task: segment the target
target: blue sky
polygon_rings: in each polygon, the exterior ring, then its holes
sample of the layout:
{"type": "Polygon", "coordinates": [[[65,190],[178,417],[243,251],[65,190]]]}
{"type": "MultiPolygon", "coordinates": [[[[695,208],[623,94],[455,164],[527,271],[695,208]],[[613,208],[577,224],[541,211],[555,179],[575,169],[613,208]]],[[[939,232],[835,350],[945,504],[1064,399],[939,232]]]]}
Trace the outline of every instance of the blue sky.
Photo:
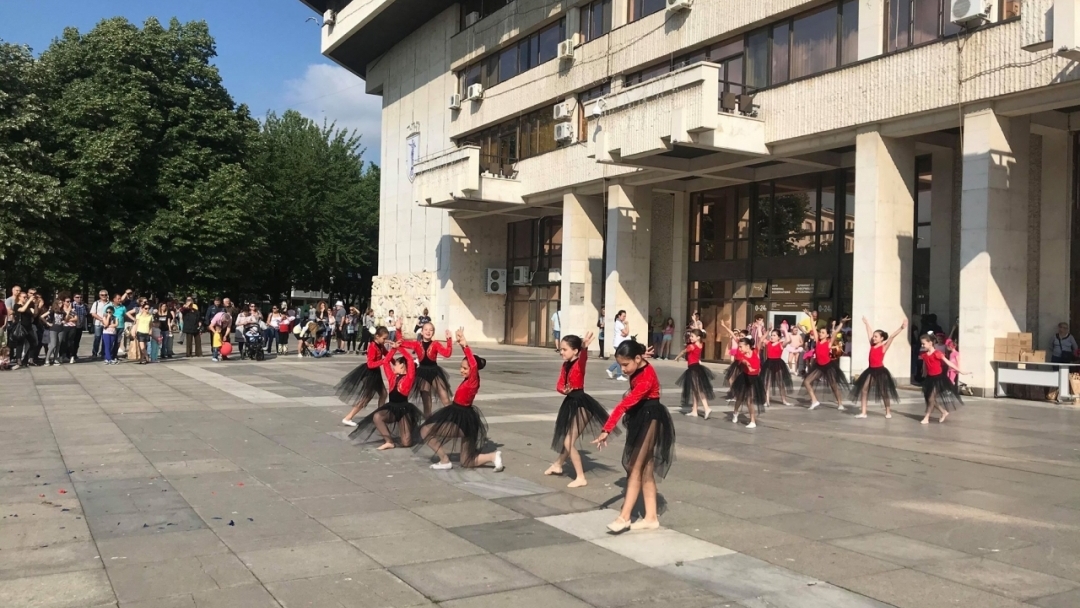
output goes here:
{"type": "Polygon", "coordinates": [[[41,53],[69,25],[86,32],[105,17],[122,16],[140,25],[149,17],[156,17],[165,24],[174,16],[182,21],[205,20],[216,40],[218,55],[215,62],[229,91],[237,102],[249,104],[254,115],[260,117],[270,110],[280,112],[291,107],[320,122],[325,118],[361,132],[366,149],[365,160],[379,163],[379,118],[380,98],[366,95],[361,80],[320,55],[320,26],[306,20],[317,15],[299,0],[0,0],[0,40],[30,45],[35,53],[41,53]]]}

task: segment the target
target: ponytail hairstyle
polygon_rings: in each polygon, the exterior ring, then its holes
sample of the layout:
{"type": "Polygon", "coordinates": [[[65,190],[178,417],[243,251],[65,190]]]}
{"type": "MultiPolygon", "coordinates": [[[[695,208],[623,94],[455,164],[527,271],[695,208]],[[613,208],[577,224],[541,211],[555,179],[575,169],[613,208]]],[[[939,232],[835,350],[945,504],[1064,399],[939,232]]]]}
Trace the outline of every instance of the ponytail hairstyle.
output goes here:
{"type": "Polygon", "coordinates": [[[920,340],[930,342],[931,346],[936,346],[939,342],[936,334],[932,331],[921,335],[920,340]]]}
{"type": "Polygon", "coordinates": [[[880,330],[876,330],[873,332],[879,335],[880,335],[882,343],[888,340],[889,335],[888,333],[884,331],[879,329],[880,330]]]}
{"type": "Polygon", "coordinates": [[[583,341],[579,336],[571,334],[571,335],[562,336],[561,341],[564,343],[570,348],[574,350],[580,351],[583,346],[583,341]]]}
{"type": "Polygon", "coordinates": [[[697,337],[701,340],[704,341],[706,334],[704,330],[698,329],[692,329],[689,333],[697,337]]]}
{"type": "Polygon", "coordinates": [[[622,342],[616,350],[615,353],[616,358],[629,359],[634,359],[640,357],[644,357],[647,349],[644,345],[632,339],[627,339],[622,342]]]}
{"type": "Polygon", "coordinates": [[[476,371],[478,372],[486,367],[486,359],[482,357],[474,355],[474,359],[476,364],[476,371]]]}
{"type": "Polygon", "coordinates": [[[378,326],[375,331],[374,337],[384,337],[389,336],[389,330],[384,326],[378,326]]]}
{"type": "Polygon", "coordinates": [[[744,337],[739,339],[739,341],[738,341],[740,345],[745,345],[751,348],[753,348],[753,342],[752,338],[748,337],[744,337]]]}

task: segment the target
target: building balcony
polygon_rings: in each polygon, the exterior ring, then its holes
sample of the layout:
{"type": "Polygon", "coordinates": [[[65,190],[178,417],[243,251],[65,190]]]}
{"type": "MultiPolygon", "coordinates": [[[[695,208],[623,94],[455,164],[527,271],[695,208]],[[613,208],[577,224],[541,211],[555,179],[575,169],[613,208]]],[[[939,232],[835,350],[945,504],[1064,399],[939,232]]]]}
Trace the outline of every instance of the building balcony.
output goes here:
{"type": "Polygon", "coordinates": [[[524,206],[521,183],[517,178],[516,162],[512,159],[498,159],[482,155],[478,146],[468,145],[445,150],[420,160],[414,167],[415,175],[413,189],[417,205],[455,211],[486,212],[498,212],[524,206]]]}
{"type": "Polygon", "coordinates": [[[696,162],[714,166],[718,164],[747,164],[771,153],[765,144],[765,123],[762,119],[720,110],[720,66],[708,63],[698,63],[646,82],[632,86],[585,105],[584,111],[588,117],[590,155],[599,162],[647,168],[691,170],[690,165],[696,162]]]}

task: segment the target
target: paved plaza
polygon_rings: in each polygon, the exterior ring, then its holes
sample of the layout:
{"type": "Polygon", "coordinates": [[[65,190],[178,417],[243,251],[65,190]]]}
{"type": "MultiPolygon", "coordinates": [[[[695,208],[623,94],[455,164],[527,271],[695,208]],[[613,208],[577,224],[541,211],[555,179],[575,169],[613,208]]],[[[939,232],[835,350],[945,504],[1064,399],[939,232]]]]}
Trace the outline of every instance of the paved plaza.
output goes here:
{"type": "MultiPolygon", "coordinates": [[[[89,363],[0,373],[0,603],[1,607],[252,608],[443,606],[447,608],[675,606],[679,608],[1076,607],[1080,600],[1080,411],[1046,404],[972,399],[945,424],[920,425],[921,394],[907,390],[891,421],[874,408],[866,421],[827,408],[773,407],[752,430],[731,423],[718,402],[710,421],[677,415],[677,460],[659,489],[664,501],[660,531],[605,534],[622,500],[621,438],[601,453],[586,449],[587,488],[567,489],[568,478],[541,475],[554,456],[548,444],[560,397],[553,390],[560,360],[547,349],[478,348],[489,360],[477,404],[486,414],[492,439],[503,451],[507,470],[428,470],[430,452],[384,451],[350,439],[340,421],[346,410],[331,388],[361,358],[347,355],[319,361],[290,357],[260,362],[177,361],[147,366],[89,363]]],[[[607,379],[600,361],[589,366],[587,389],[610,409],[627,386],[607,379]]],[[[678,405],[674,381],[684,364],[657,362],[668,406],[678,405]]]]}

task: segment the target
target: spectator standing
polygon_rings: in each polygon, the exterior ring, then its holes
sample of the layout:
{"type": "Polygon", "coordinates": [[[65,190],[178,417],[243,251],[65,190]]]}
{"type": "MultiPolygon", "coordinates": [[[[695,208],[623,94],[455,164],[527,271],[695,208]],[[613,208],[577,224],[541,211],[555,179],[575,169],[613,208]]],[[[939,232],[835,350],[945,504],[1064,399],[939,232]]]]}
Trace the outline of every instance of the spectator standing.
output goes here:
{"type": "Polygon", "coordinates": [[[166,302],[159,303],[151,325],[151,340],[149,343],[149,360],[152,362],[157,362],[164,357],[167,351],[165,342],[166,338],[171,336],[171,329],[170,325],[171,317],[166,302]]]}
{"type": "Polygon", "coordinates": [[[274,347],[277,342],[281,323],[285,317],[278,305],[273,305],[267,320],[267,328],[265,332],[266,342],[264,351],[268,354],[273,352],[274,347]]]}
{"type": "Polygon", "coordinates": [[[356,344],[360,323],[360,313],[354,305],[350,309],[344,320],[346,341],[346,348],[347,352],[352,353],[356,352],[356,344]]]}
{"type": "Polygon", "coordinates": [[[123,293],[121,303],[124,309],[124,316],[125,322],[118,325],[118,348],[126,353],[130,348],[130,343],[134,338],[130,331],[130,327],[126,322],[128,312],[138,313],[139,307],[138,298],[136,298],[132,289],[128,289],[123,293]]]}
{"type": "Polygon", "coordinates": [[[127,309],[123,304],[123,294],[116,294],[113,299],[113,316],[115,320],[116,339],[114,340],[112,358],[118,360],[118,355],[122,347],[127,321],[127,309]]]}
{"type": "MultiPolygon", "coordinates": [[[[614,334],[612,341],[613,351],[617,351],[620,345],[629,338],[629,324],[626,319],[626,310],[621,310],[616,313],[614,324],[614,334]]],[[[617,359],[607,370],[608,377],[623,381],[628,381],[627,377],[623,374],[621,366],[617,359]]]]}
{"type": "Polygon", "coordinates": [[[1076,354],[1080,347],[1075,339],[1071,334],[1069,324],[1065,322],[1061,322],[1058,326],[1058,330],[1051,342],[1051,362],[1058,363],[1073,363],[1076,359],[1076,354]]]}
{"type": "Polygon", "coordinates": [[[551,318],[551,325],[554,338],[556,352],[560,352],[561,336],[561,311],[557,308],[551,318]]]}
{"type": "Polygon", "coordinates": [[[81,345],[82,334],[88,329],[88,309],[86,305],[83,301],[83,297],[81,293],[77,293],[73,295],[72,310],[76,318],[75,325],[75,332],[73,330],[70,343],[72,363],[77,362],[79,350],[81,345]]]}
{"type": "Polygon", "coordinates": [[[362,326],[361,331],[362,335],[360,339],[360,347],[357,354],[366,354],[368,345],[372,338],[376,325],[374,313],[372,309],[368,308],[362,318],[362,326]]]}
{"type": "Polygon", "coordinates": [[[390,309],[386,321],[386,326],[389,332],[389,342],[397,342],[397,327],[398,323],[393,309],[390,309]]]}
{"type": "Polygon", "coordinates": [[[348,313],[347,312],[342,301],[338,300],[335,305],[333,319],[334,327],[334,331],[337,341],[337,347],[334,352],[340,354],[345,352],[343,345],[346,338],[345,333],[346,327],[345,320],[348,313]]]}
{"type": "Polygon", "coordinates": [[[664,315],[661,307],[657,307],[649,320],[649,327],[650,343],[653,347],[655,353],[660,354],[662,347],[664,324],[666,319],[664,315]]]}
{"type": "MultiPolygon", "coordinates": [[[[9,335],[17,320],[16,309],[18,297],[21,293],[21,287],[15,284],[11,289],[11,295],[3,301],[7,313],[6,322],[0,325],[0,344],[7,344],[10,337],[9,335]]],[[[17,355],[13,345],[9,345],[12,347],[11,354],[12,365],[17,364],[17,355]]]]}
{"type": "MultiPolygon", "coordinates": [[[[244,343],[243,329],[239,327],[238,318],[243,309],[234,305],[230,298],[223,298],[223,308],[228,311],[232,320],[232,325],[225,332],[222,337],[222,341],[230,341],[235,334],[237,350],[241,350],[244,343]]],[[[224,359],[229,358],[225,355],[224,359]]]]}
{"type": "Polygon", "coordinates": [[[283,314],[278,330],[278,352],[282,354],[287,354],[288,345],[290,336],[295,323],[297,322],[295,310],[289,309],[283,314]]]}
{"type": "MultiPolygon", "coordinates": [[[[261,316],[255,303],[248,304],[247,311],[240,312],[236,318],[235,326],[237,339],[237,348],[239,349],[241,358],[243,358],[246,350],[246,340],[244,333],[249,325],[256,325],[260,322],[261,316]]],[[[254,353],[247,353],[248,357],[253,357],[254,353]]]]}
{"type": "Polygon", "coordinates": [[[212,304],[208,306],[205,312],[203,320],[203,326],[205,331],[209,332],[211,322],[216,315],[222,310],[223,303],[221,297],[215,297],[212,304]]]}
{"type": "Polygon", "coordinates": [[[152,311],[149,303],[144,301],[139,304],[138,313],[133,315],[129,310],[127,317],[135,323],[135,332],[137,343],[137,350],[140,365],[150,363],[149,348],[151,342],[154,319],[155,317],[152,311]]]}
{"type": "Polygon", "coordinates": [[[17,369],[21,366],[29,365],[38,349],[38,344],[35,323],[38,316],[38,308],[37,299],[30,296],[29,292],[25,293],[20,292],[16,301],[14,326],[11,337],[15,347],[12,358],[15,363],[11,369],[17,369]]]}
{"type": "Polygon", "coordinates": [[[94,338],[92,346],[92,359],[103,358],[104,354],[102,350],[103,334],[105,323],[105,310],[111,307],[108,291],[104,290],[100,290],[98,294],[98,300],[94,302],[90,309],[89,313],[93,321],[94,338]]]}
{"type": "Polygon", "coordinates": [[[187,341],[186,350],[186,355],[189,359],[193,356],[202,357],[201,335],[203,328],[202,317],[194,298],[189,296],[180,310],[182,329],[187,341]]]}
{"type": "Polygon", "coordinates": [[[414,332],[419,340],[420,332],[424,325],[431,322],[431,318],[429,315],[429,309],[425,307],[420,315],[414,328],[414,332]]]}
{"type": "Polygon", "coordinates": [[[605,355],[605,307],[602,306],[600,310],[597,323],[598,333],[598,342],[601,359],[608,359],[605,355]]]}
{"type": "Polygon", "coordinates": [[[0,348],[3,348],[7,346],[7,341],[9,313],[9,309],[5,300],[0,300],[0,348]]]}
{"type": "Polygon", "coordinates": [[[116,348],[115,344],[117,336],[116,319],[114,315],[114,306],[110,304],[105,307],[102,317],[102,354],[106,365],[113,365],[117,363],[115,356],[116,348]]]}
{"type": "Polygon", "coordinates": [[[66,361],[73,364],[76,361],[75,356],[77,352],[75,345],[76,339],[81,329],[78,325],[78,317],[74,309],[74,301],[70,298],[65,298],[63,306],[64,316],[63,326],[61,328],[59,353],[61,362],[66,361]]]}
{"type": "Polygon", "coordinates": [[[66,317],[64,310],[64,303],[60,298],[56,298],[49,309],[41,314],[40,318],[44,324],[47,333],[48,347],[45,365],[49,366],[61,364],[60,355],[60,348],[64,324],[66,317]]]}
{"type": "Polygon", "coordinates": [[[28,293],[34,301],[35,310],[38,312],[38,316],[34,318],[34,325],[37,342],[37,346],[32,356],[36,364],[40,364],[44,362],[41,351],[47,348],[48,342],[45,333],[46,327],[43,319],[40,315],[48,311],[49,307],[45,303],[44,299],[41,295],[35,288],[31,288],[28,293]]]}

